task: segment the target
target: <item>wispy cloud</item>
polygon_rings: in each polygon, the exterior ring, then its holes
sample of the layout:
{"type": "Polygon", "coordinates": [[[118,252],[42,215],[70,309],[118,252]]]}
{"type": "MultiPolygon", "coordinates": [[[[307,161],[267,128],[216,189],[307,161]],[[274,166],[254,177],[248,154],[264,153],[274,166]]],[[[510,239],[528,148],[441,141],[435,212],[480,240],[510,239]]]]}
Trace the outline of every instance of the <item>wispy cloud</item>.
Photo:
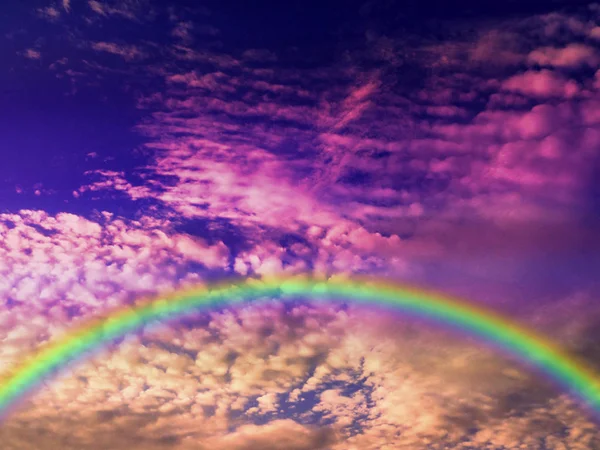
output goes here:
{"type": "Polygon", "coordinates": [[[47,6],[49,7],[40,8],[36,11],[41,18],[45,19],[50,22],[56,22],[61,17],[61,13],[60,12],[56,7],[52,6],[47,6]]]}
{"type": "Polygon", "coordinates": [[[109,1],[88,0],[88,6],[94,13],[103,17],[108,17],[112,16],[127,19],[136,22],[140,22],[144,20],[153,18],[155,14],[154,9],[149,1],[145,0],[131,0],[109,1]]]}
{"type": "Polygon", "coordinates": [[[144,52],[136,46],[132,45],[119,44],[107,42],[95,42],[91,44],[93,49],[97,51],[109,53],[123,57],[124,60],[130,61],[142,59],[146,57],[146,53],[144,52]]]}

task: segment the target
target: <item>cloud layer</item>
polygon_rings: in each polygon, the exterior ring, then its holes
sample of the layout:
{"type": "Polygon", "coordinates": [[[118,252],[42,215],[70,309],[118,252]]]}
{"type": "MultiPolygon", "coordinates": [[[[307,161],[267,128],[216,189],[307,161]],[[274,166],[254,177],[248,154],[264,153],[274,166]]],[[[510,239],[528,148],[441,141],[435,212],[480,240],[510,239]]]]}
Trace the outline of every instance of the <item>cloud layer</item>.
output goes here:
{"type": "MultiPolygon", "coordinates": [[[[19,69],[51,81],[63,95],[117,105],[107,121],[135,117],[132,133],[144,139],[137,147],[121,149],[118,139],[96,148],[84,142],[72,180],[46,180],[5,189],[35,203],[32,208],[6,206],[0,220],[0,366],[6,367],[76,324],[120,306],[227,275],[253,276],[306,273],[329,277],[365,273],[428,286],[479,301],[551,337],[598,368],[597,362],[599,239],[598,168],[600,164],[600,6],[469,22],[469,34],[459,22],[447,20],[433,32],[384,25],[374,11],[386,11],[386,2],[369,2],[356,11],[361,18],[351,33],[341,26],[342,43],[290,47],[248,37],[241,42],[220,11],[130,0],[73,2],[62,0],[37,9],[36,18],[56,32],[38,39],[20,36],[19,69]]],[[[587,449],[600,447],[600,432],[583,410],[542,376],[474,340],[429,324],[354,306],[272,302],[263,305],[208,312],[132,335],[47,385],[0,428],[0,439],[6,449],[313,449],[587,449]]],[[[67,151],[57,161],[75,161],[67,151]]]]}

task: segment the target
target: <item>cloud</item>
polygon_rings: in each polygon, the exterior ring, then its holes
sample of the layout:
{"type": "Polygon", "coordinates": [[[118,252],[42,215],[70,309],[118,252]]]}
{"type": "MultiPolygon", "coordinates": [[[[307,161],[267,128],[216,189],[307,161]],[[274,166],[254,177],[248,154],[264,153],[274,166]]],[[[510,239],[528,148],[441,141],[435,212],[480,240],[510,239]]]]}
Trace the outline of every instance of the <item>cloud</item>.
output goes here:
{"type": "Polygon", "coordinates": [[[189,42],[193,40],[191,33],[194,27],[192,22],[187,21],[185,22],[180,22],[176,24],[175,28],[171,31],[172,36],[176,37],[180,39],[185,42],[189,42]]]}
{"type": "Polygon", "coordinates": [[[271,450],[318,450],[330,448],[335,441],[335,435],[327,428],[314,429],[298,424],[290,420],[272,421],[264,426],[245,425],[226,437],[209,443],[225,450],[256,450],[260,449],[271,450]]]}
{"type": "Polygon", "coordinates": [[[522,52],[521,37],[515,32],[511,30],[506,30],[495,29],[491,30],[484,30],[475,44],[469,51],[469,60],[478,64],[490,64],[504,66],[513,66],[521,63],[524,59],[522,52]]]}
{"type": "MultiPolygon", "coordinates": [[[[319,238],[311,239],[311,259],[294,256],[272,244],[261,243],[234,256],[234,269],[241,274],[291,273],[309,268],[323,273],[373,271],[417,275],[423,269],[410,258],[426,259],[445,255],[434,235],[416,242],[398,236],[417,233],[430,225],[462,216],[485,218],[484,227],[502,223],[573,219],[584,206],[579,199],[590,179],[583,174],[595,139],[593,102],[578,102],[591,96],[592,78],[572,81],[557,68],[517,72],[508,64],[505,76],[498,80],[471,72],[468,63],[451,76],[430,76],[423,80],[423,90],[400,95],[388,86],[380,72],[364,77],[352,67],[303,70],[301,77],[283,68],[255,69],[228,54],[178,47],[185,61],[211,64],[205,71],[190,65],[157,70],[168,84],[168,90],[155,96],[147,119],[138,128],[150,141],[146,146],[153,156],[146,184],[133,183],[122,173],[80,188],[95,195],[125,194],[134,199],[153,198],[189,219],[228,219],[250,234],[263,227],[300,233],[312,226],[322,230],[319,238]],[[391,261],[376,255],[377,251],[356,244],[350,239],[338,244],[323,238],[340,226],[364,234],[363,242],[382,242],[371,248],[390,248],[391,261]],[[387,242],[377,236],[392,234],[387,242]],[[234,75],[233,67],[247,75],[234,75]],[[170,181],[152,180],[155,175],[170,181]]],[[[533,44],[525,38],[508,46],[524,58],[541,44],[554,49],[552,41],[533,44]]],[[[450,226],[463,240],[469,238],[450,226]]]]}
{"type": "Polygon", "coordinates": [[[145,0],[131,0],[109,1],[88,0],[88,7],[96,14],[103,17],[109,17],[114,16],[130,20],[136,22],[140,22],[144,20],[148,20],[153,18],[155,14],[154,9],[149,1],[145,0]]]}
{"type": "Polygon", "coordinates": [[[339,107],[328,102],[324,102],[322,106],[323,112],[319,120],[319,125],[329,131],[333,131],[341,129],[351,122],[359,118],[363,112],[370,106],[369,97],[376,92],[379,86],[379,82],[375,79],[360,86],[353,87],[345,98],[340,102],[339,107]]]}
{"type": "Polygon", "coordinates": [[[443,117],[463,117],[467,115],[467,111],[458,107],[452,106],[429,106],[425,109],[428,115],[429,114],[436,116],[443,117]]]}
{"type": "Polygon", "coordinates": [[[145,53],[137,47],[133,45],[119,45],[114,43],[106,42],[95,42],[90,45],[95,51],[105,52],[120,56],[127,61],[130,61],[142,59],[146,57],[145,53]]]}
{"type": "Polygon", "coordinates": [[[254,408],[251,408],[245,412],[247,413],[252,413],[257,412],[263,414],[276,411],[278,404],[277,394],[272,392],[261,396],[256,399],[258,406],[254,408]]]}
{"type": "Polygon", "coordinates": [[[582,122],[587,126],[593,127],[598,125],[600,122],[600,102],[598,98],[593,100],[588,100],[581,103],[582,122]]]}
{"type": "MultiPolygon", "coordinates": [[[[125,448],[132,439],[154,445],[168,438],[173,448],[194,448],[199,440],[208,448],[360,448],[375,449],[387,444],[425,450],[427,441],[454,446],[467,438],[474,443],[507,441],[503,429],[518,432],[515,400],[505,405],[503,399],[525,397],[521,402],[538,401],[540,411],[552,418],[553,426],[544,430],[549,443],[563,435],[564,427],[582,428],[586,439],[598,439],[597,432],[573,405],[551,394],[551,390],[529,373],[452,334],[380,312],[357,307],[342,309],[334,306],[301,304],[285,309],[277,301],[265,305],[242,307],[235,311],[211,312],[203,325],[163,327],[138,337],[128,337],[122,344],[57,381],[33,399],[30,408],[19,413],[0,432],[5,442],[14,442],[23,426],[34,420],[42,430],[54,425],[37,448],[46,448],[69,431],[74,446],[125,448]],[[289,404],[278,403],[292,414],[311,395],[316,404],[293,419],[277,417],[276,400],[298,388],[304,393],[289,404]],[[314,413],[323,413],[330,424],[315,428],[304,422],[314,413]],[[77,433],[70,432],[63,417],[78,415],[77,433]],[[472,437],[469,430],[476,421],[481,431],[472,437]],[[253,417],[263,418],[260,423],[253,423],[253,417]]],[[[522,414],[518,424],[524,431],[537,423],[536,412],[522,414]]],[[[573,434],[573,442],[583,438],[573,434]]]]}
{"type": "Polygon", "coordinates": [[[134,186],[125,179],[123,172],[118,172],[107,170],[93,170],[84,172],[84,175],[100,179],[86,185],[82,186],[72,194],[78,198],[82,193],[89,192],[103,192],[108,195],[112,195],[116,192],[125,193],[134,200],[150,196],[150,190],[145,186],[134,186]]]}
{"type": "MultiPolygon", "coordinates": [[[[569,176],[568,171],[581,171],[588,157],[579,152],[568,156],[561,146],[588,142],[578,138],[578,105],[568,101],[591,95],[586,89],[592,80],[572,81],[559,72],[546,69],[511,74],[501,81],[469,73],[468,69],[446,77],[433,76],[424,81],[425,88],[404,98],[393,93],[384,85],[380,71],[357,79],[349,66],[345,76],[333,70],[309,70],[300,78],[278,68],[263,72],[248,68],[245,62],[224,54],[217,55],[180,48],[188,52],[185,60],[209,62],[215,66],[213,70],[161,70],[170,90],[156,99],[163,109],[137,128],[154,141],[146,144],[156,157],[146,169],[176,182],[134,187],[125,178],[118,189],[134,198],[154,197],[186,217],[224,217],[247,226],[261,224],[294,228],[308,224],[330,227],[346,219],[388,230],[394,220],[423,220],[440,205],[456,205],[456,212],[502,218],[521,201],[523,213],[532,218],[549,211],[536,204],[538,197],[552,186],[562,192],[554,198],[565,206],[572,202],[585,179],[569,176]],[[540,152],[519,164],[500,162],[509,154],[525,153],[527,146],[540,152]],[[465,105],[476,100],[488,103],[479,113],[465,105]],[[227,67],[244,69],[247,77],[234,76],[227,67]],[[297,146],[293,162],[284,148],[297,146]],[[334,88],[321,89],[321,80],[329,80],[334,88]],[[411,187],[411,183],[428,187],[419,192],[411,187]],[[560,106],[552,106],[554,99],[564,100],[560,106]],[[298,199],[293,205],[287,201],[289,195],[298,199]],[[418,117],[425,112],[429,117],[426,122],[418,117]],[[485,200],[478,194],[486,190],[485,200]],[[502,156],[493,155],[502,148],[502,156]]],[[[518,47],[526,57],[525,40],[518,47]]],[[[247,264],[238,263],[241,271],[249,270],[247,264]]]]}
{"type": "Polygon", "coordinates": [[[536,97],[561,97],[570,98],[576,95],[579,91],[579,87],[575,81],[566,79],[561,75],[545,69],[538,72],[534,71],[528,71],[522,74],[516,75],[506,80],[502,83],[502,87],[506,90],[536,97]]]}
{"type": "Polygon", "coordinates": [[[192,88],[202,88],[214,93],[221,91],[224,92],[235,92],[240,83],[238,79],[229,76],[222,72],[218,71],[199,76],[197,73],[191,72],[184,74],[178,74],[170,76],[167,81],[171,83],[183,83],[192,88]]]}
{"type": "Polygon", "coordinates": [[[52,6],[47,6],[49,7],[41,8],[37,9],[37,12],[38,16],[50,22],[56,22],[61,17],[61,13],[60,12],[56,7],[52,6]]]}
{"type": "Polygon", "coordinates": [[[89,7],[96,13],[104,16],[107,15],[104,5],[100,2],[95,0],[89,0],[88,3],[89,7]]]}
{"type": "Polygon", "coordinates": [[[24,54],[26,58],[34,60],[38,60],[41,58],[41,54],[38,50],[32,49],[27,49],[24,54]]]}
{"type": "MultiPolygon", "coordinates": [[[[421,46],[390,37],[378,40],[374,56],[349,49],[340,60],[317,67],[288,53],[250,48],[229,52],[191,38],[211,30],[190,25],[189,12],[170,12],[169,25],[152,45],[157,60],[132,65],[147,54],[132,41],[92,42],[86,49],[86,67],[70,73],[84,79],[93,70],[140,89],[138,132],[144,136],[146,163],[132,171],[107,170],[90,152],[85,183],[72,193],[93,206],[96,200],[131,201],[134,208],[149,200],[159,206],[134,221],[103,212],[92,217],[31,211],[0,215],[0,296],[6,305],[0,317],[1,365],[6,367],[80,320],[104,314],[109,308],[133,304],[137,298],[208,281],[218,274],[253,276],[311,273],[331,277],[358,273],[379,274],[474,298],[515,315],[573,350],[586,353],[598,316],[595,291],[571,280],[559,265],[596,246],[595,228],[579,224],[590,190],[590,172],[600,141],[597,74],[579,73],[572,81],[565,72],[594,65],[595,49],[580,42],[594,30],[586,21],[564,15],[513,19],[476,29],[477,39],[421,46]],[[581,302],[553,291],[562,284],[580,291],[581,302]],[[400,62],[413,63],[419,77],[406,80],[400,62]],[[98,65],[93,51],[121,56],[98,65]],[[391,64],[366,73],[374,60],[391,64]]],[[[0,439],[16,448],[133,448],[314,448],[343,449],[497,447],[595,447],[599,434],[579,409],[533,373],[495,354],[476,341],[384,312],[345,305],[287,304],[265,299],[265,304],[195,315],[179,323],[142,330],[51,384],[0,430],[0,439]]],[[[146,2],[87,2],[96,20],[143,20],[146,2]]],[[[594,271],[594,261],[586,259],[578,271],[594,271]]]]}
{"type": "MultiPolygon", "coordinates": [[[[159,267],[169,261],[176,264],[191,261],[202,264],[209,268],[226,268],[228,249],[221,242],[211,245],[201,240],[167,231],[169,235],[157,229],[158,221],[148,218],[132,223],[127,223],[121,220],[110,220],[110,215],[106,214],[99,223],[72,214],[62,213],[54,217],[40,211],[22,211],[21,214],[5,214],[1,218],[3,224],[13,224],[12,228],[3,225],[2,230],[4,245],[1,250],[12,271],[5,279],[6,295],[43,315],[44,309],[54,302],[60,300],[52,310],[60,317],[73,307],[79,309],[78,315],[89,315],[114,305],[113,300],[122,299],[128,290],[132,292],[156,289],[174,276],[173,267],[161,275],[159,267]],[[84,292],[77,286],[82,279],[86,280],[84,292]],[[30,303],[33,295],[39,302],[30,303]],[[41,274],[34,279],[30,276],[37,273],[41,274]]],[[[8,315],[25,311],[15,307],[8,315]]],[[[57,324],[61,328],[68,326],[68,322],[57,324]]]]}
{"type": "Polygon", "coordinates": [[[558,12],[553,12],[541,16],[540,20],[543,25],[543,32],[544,36],[549,38],[560,39],[566,36],[570,38],[583,36],[591,29],[591,23],[582,18],[558,12]]]}
{"type": "Polygon", "coordinates": [[[600,27],[598,26],[596,26],[589,31],[589,37],[595,40],[600,40],[600,27]]]}
{"type": "MultiPolygon", "coordinates": [[[[273,299],[262,304],[206,313],[178,324],[162,326],[133,335],[48,385],[0,429],[1,440],[15,447],[23,438],[45,450],[69,436],[68,448],[128,448],[136,442],[157,449],[166,444],[181,450],[196,448],[199,441],[207,448],[241,449],[262,448],[357,448],[376,449],[386,445],[426,450],[428,441],[447,446],[467,442],[477,445],[531,446],[540,420],[546,424],[542,431],[548,445],[593,443],[599,438],[597,430],[574,406],[536,376],[478,344],[475,340],[378,310],[359,307],[298,302],[286,306],[273,299]],[[323,414],[324,425],[314,427],[314,414],[323,414]],[[27,432],[33,422],[40,434],[27,432]],[[471,433],[472,423],[478,423],[478,432],[471,433]],[[78,417],[74,428],[71,417],[78,417]]],[[[213,268],[226,267],[228,251],[221,241],[213,244],[176,232],[170,221],[147,217],[131,222],[105,212],[93,220],[66,213],[50,215],[40,210],[0,215],[1,261],[0,293],[11,302],[1,315],[2,364],[9,367],[24,353],[59,335],[76,321],[100,315],[109,308],[128,304],[142,293],[169,292],[176,284],[198,282],[204,279],[182,269],[191,261],[213,268]]],[[[305,233],[314,240],[284,248],[266,240],[238,257],[253,264],[267,259],[290,264],[288,250],[314,263],[328,254],[319,264],[336,266],[335,258],[362,261],[368,254],[400,253],[399,240],[374,236],[349,224],[328,230],[315,227],[305,233]]],[[[599,315],[591,294],[579,299],[586,307],[562,299],[554,308],[525,319],[575,348],[584,342],[599,315]],[[577,329],[561,320],[565,308],[584,318],[577,329]]]]}
{"type": "Polygon", "coordinates": [[[553,47],[542,47],[531,52],[528,56],[528,62],[532,65],[538,65],[544,67],[548,66],[569,69],[576,69],[587,66],[593,68],[597,67],[599,63],[598,55],[595,49],[589,46],[574,43],[561,48],[553,47]]]}

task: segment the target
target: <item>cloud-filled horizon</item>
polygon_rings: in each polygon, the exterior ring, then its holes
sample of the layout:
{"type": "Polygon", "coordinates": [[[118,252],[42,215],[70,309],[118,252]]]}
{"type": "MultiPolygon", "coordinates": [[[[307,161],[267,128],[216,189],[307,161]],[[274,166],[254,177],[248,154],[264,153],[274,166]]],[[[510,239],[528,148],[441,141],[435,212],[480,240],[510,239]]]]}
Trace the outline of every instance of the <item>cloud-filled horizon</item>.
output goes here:
{"type": "MultiPolygon", "coordinates": [[[[391,0],[281,2],[108,0],[33,0],[2,4],[0,150],[0,368],[6,368],[81,322],[142,298],[231,276],[258,278],[275,274],[374,275],[431,288],[477,302],[528,325],[599,368],[600,172],[600,4],[589,2],[403,2],[391,0]]],[[[355,307],[301,303],[292,307],[274,301],[264,305],[214,311],[155,330],[137,333],[49,385],[0,428],[0,440],[7,449],[324,449],[600,449],[598,426],[570,399],[544,379],[471,339],[430,325],[355,307]]]]}

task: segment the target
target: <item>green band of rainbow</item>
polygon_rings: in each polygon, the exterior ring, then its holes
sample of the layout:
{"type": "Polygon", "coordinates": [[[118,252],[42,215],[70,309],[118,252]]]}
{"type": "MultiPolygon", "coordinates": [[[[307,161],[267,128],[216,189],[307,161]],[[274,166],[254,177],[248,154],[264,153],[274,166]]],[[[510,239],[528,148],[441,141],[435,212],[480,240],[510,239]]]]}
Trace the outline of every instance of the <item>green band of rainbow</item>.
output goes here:
{"type": "Polygon", "coordinates": [[[401,312],[445,323],[497,345],[534,366],[552,378],[581,400],[595,412],[600,414],[600,378],[582,363],[578,361],[544,338],[495,313],[466,302],[423,290],[378,280],[354,277],[350,280],[326,281],[303,278],[281,278],[265,280],[248,280],[228,285],[216,285],[212,287],[179,292],[164,299],[146,302],[134,308],[116,310],[104,318],[92,320],[42,348],[0,380],[0,416],[4,416],[27,395],[53,374],[89,351],[97,349],[145,325],[176,319],[200,310],[275,297],[285,299],[301,297],[316,300],[343,300],[368,305],[390,307],[401,312]]]}

